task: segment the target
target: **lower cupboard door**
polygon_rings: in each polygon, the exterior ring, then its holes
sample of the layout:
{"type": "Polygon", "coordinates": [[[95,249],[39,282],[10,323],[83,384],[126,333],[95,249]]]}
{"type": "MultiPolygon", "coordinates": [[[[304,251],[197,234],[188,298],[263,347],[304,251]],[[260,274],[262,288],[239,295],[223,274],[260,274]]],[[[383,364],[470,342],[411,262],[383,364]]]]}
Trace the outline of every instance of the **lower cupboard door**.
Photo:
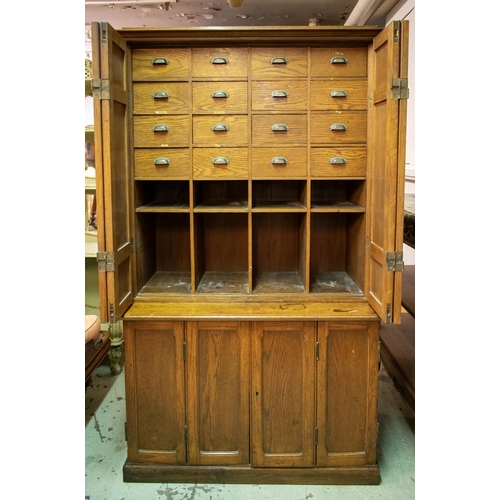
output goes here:
{"type": "Polygon", "coordinates": [[[318,326],[318,339],[320,347],[318,363],[318,411],[317,415],[318,429],[317,466],[338,466],[371,465],[376,463],[377,412],[378,354],[378,322],[366,323],[346,323],[320,322],[318,326]]]}
{"type": "Polygon", "coordinates": [[[252,415],[252,467],[312,467],[314,463],[315,371],[315,322],[253,322],[252,341],[252,391],[251,395],[252,415]]]}

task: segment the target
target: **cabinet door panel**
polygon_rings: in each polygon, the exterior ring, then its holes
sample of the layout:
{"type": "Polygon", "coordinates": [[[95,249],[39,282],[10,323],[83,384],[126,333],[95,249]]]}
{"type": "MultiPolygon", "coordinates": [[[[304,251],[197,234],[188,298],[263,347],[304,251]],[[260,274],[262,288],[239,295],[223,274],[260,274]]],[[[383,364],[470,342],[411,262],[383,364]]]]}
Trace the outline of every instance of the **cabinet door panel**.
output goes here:
{"type": "Polygon", "coordinates": [[[183,356],[184,329],[182,322],[125,322],[125,360],[128,442],[128,457],[130,461],[145,461],[166,464],[186,464],[186,449],[184,439],[185,417],[184,365],[183,356]]]}
{"type": "Polygon", "coordinates": [[[249,437],[248,433],[249,421],[249,346],[248,323],[232,322],[211,322],[188,322],[187,340],[188,428],[188,462],[193,465],[236,465],[249,463],[249,437]]]}
{"type": "Polygon", "coordinates": [[[318,418],[318,428],[317,466],[329,466],[374,464],[376,459],[376,427],[378,360],[378,323],[369,323],[335,324],[322,321],[318,327],[318,339],[320,346],[318,365],[318,418]]]}
{"type": "Polygon", "coordinates": [[[314,452],[314,418],[315,324],[311,322],[257,322],[253,324],[252,345],[252,391],[251,395],[252,407],[252,465],[259,467],[313,467],[314,452]]]}

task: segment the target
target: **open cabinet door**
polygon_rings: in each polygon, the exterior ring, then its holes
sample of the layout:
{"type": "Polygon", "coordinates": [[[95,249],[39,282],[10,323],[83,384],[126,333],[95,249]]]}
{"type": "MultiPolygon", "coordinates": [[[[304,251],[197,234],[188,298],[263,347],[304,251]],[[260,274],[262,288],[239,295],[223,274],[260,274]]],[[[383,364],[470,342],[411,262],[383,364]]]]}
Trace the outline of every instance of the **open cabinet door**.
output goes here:
{"type": "Polygon", "coordinates": [[[100,306],[101,323],[115,323],[132,304],[131,212],[131,205],[129,197],[130,168],[128,164],[127,85],[126,68],[128,56],[126,44],[122,37],[106,23],[92,23],[93,84],[97,209],[98,231],[98,259],[100,306]]]}
{"type": "Polygon", "coordinates": [[[395,21],[387,26],[374,40],[369,50],[369,97],[368,176],[368,229],[366,283],[367,289],[365,293],[370,304],[384,323],[401,323],[403,226],[404,210],[405,154],[408,57],[408,21],[395,21]]]}

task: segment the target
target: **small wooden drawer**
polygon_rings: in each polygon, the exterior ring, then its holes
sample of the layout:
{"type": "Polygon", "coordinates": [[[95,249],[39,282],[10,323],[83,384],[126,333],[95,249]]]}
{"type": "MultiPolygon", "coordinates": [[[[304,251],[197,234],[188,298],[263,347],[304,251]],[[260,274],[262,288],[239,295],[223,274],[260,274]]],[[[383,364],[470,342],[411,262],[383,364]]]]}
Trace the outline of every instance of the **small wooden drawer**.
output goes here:
{"type": "Polygon", "coordinates": [[[252,148],[252,179],[268,179],[294,178],[298,179],[307,177],[307,148],[280,147],[273,148],[252,148]]]}
{"type": "Polygon", "coordinates": [[[170,147],[189,146],[189,115],[171,115],[167,116],[134,116],[134,147],[170,147]]]}
{"type": "Polygon", "coordinates": [[[192,61],[193,65],[192,74],[193,78],[212,78],[216,79],[227,78],[247,78],[248,70],[248,49],[244,48],[236,48],[192,48],[192,61]]]}
{"type": "Polygon", "coordinates": [[[311,144],[322,144],[329,145],[358,143],[366,143],[367,131],[367,116],[365,112],[345,112],[339,111],[331,113],[312,113],[310,126],[311,132],[311,144]]]}
{"type": "Polygon", "coordinates": [[[307,115],[253,115],[252,120],[252,144],[255,146],[271,146],[284,144],[307,145],[307,115]]]}
{"type": "Polygon", "coordinates": [[[135,114],[180,114],[189,113],[190,107],[190,94],[189,83],[185,82],[148,82],[146,83],[135,83],[133,86],[133,93],[134,101],[133,110],[135,114]]]}
{"type": "Polygon", "coordinates": [[[193,117],[193,142],[194,146],[244,146],[248,145],[248,119],[247,115],[221,115],[215,116],[198,115],[193,117]]]}
{"type": "Polygon", "coordinates": [[[341,80],[321,81],[311,81],[311,110],[342,110],[346,111],[367,110],[367,83],[365,79],[345,79],[341,80]]]}
{"type": "Polygon", "coordinates": [[[338,47],[336,48],[315,48],[311,49],[311,77],[367,77],[367,48],[348,47],[346,48],[338,47]]]}
{"type": "Polygon", "coordinates": [[[251,54],[252,80],[258,80],[279,79],[307,77],[308,71],[308,53],[307,49],[297,48],[253,48],[251,54]]]}
{"type": "Polygon", "coordinates": [[[193,148],[193,179],[219,180],[244,179],[248,178],[248,148],[193,148]]]}
{"type": "Polygon", "coordinates": [[[159,81],[173,79],[187,79],[189,76],[189,49],[182,49],[162,48],[160,49],[134,49],[132,55],[132,77],[134,81],[159,81]]]}
{"type": "Polygon", "coordinates": [[[365,147],[353,148],[311,148],[310,154],[311,172],[311,178],[346,177],[366,177],[366,165],[367,159],[365,147]]]}
{"type": "Polygon", "coordinates": [[[178,148],[176,149],[163,149],[137,149],[134,151],[135,167],[135,177],[143,179],[171,179],[188,180],[190,171],[189,154],[189,149],[178,148]]]}
{"type": "Polygon", "coordinates": [[[223,114],[242,114],[247,113],[248,91],[248,87],[246,82],[193,82],[193,113],[223,114]]]}
{"type": "Polygon", "coordinates": [[[252,82],[252,110],[283,111],[306,111],[308,99],[307,82],[298,80],[279,80],[275,81],[252,82]]]}

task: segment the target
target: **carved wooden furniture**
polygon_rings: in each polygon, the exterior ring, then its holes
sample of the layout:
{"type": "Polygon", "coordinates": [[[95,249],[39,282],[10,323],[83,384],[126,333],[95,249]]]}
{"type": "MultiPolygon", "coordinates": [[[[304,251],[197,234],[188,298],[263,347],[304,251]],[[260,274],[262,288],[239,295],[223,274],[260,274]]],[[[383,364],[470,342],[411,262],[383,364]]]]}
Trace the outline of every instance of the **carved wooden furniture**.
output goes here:
{"type": "Polygon", "coordinates": [[[376,484],[381,480],[376,458],[379,322],[400,322],[406,93],[407,22],[395,22],[385,29],[324,27],[191,29],[129,29],[118,32],[105,23],[92,25],[98,206],[101,318],[112,323],[124,318],[128,453],[123,473],[125,481],[376,484]]]}

